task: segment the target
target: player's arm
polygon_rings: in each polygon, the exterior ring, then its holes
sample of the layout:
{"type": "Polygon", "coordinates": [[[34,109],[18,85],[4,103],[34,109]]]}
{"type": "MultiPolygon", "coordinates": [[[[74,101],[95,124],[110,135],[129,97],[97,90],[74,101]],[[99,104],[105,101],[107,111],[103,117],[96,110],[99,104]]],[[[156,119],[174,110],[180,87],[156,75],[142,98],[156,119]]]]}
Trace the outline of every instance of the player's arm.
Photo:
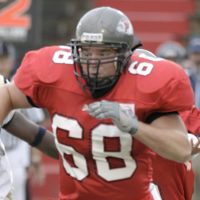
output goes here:
{"type": "Polygon", "coordinates": [[[187,138],[187,132],[183,123],[181,119],[178,114],[163,115],[158,118],[154,119],[150,125],[142,122],[138,120],[135,114],[130,110],[124,110],[118,103],[114,102],[104,101],[99,102],[91,103],[84,108],[84,110],[94,117],[101,119],[111,118],[114,124],[123,132],[129,133],[135,138],[150,148],[162,157],[179,162],[184,162],[190,159],[191,151],[191,146],[187,138]]]}
{"type": "Polygon", "coordinates": [[[167,115],[164,115],[154,120],[150,125],[140,122],[138,124],[138,130],[134,136],[137,139],[148,146],[161,156],[165,158],[173,160],[179,162],[184,162],[188,160],[189,160],[191,153],[191,146],[187,138],[187,130],[186,130],[184,125],[178,114],[171,114],[167,115]]]}
{"type": "Polygon", "coordinates": [[[2,124],[4,119],[8,114],[12,110],[18,108],[27,108],[31,107],[31,106],[28,101],[26,97],[16,86],[14,82],[12,82],[0,86],[0,123],[2,124]]]}
{"type": "Polygon", "coordinates": [[[200,110],[195,106],[193,106],[192,109],[184,112],[181,112],[180,115],[182,119],[184,122],[185,126],[186,126],[189,133],[188,134],[188,138],[192,146],[192,154],[191,152],[192,158],[195,158],[198,154],[199,156],[200,150],[200,116],[200,110]]]}
{"type": "MultiPolygon", "coordinates": [[[[1,95],[0,104],[0,121],[2,125],[4,119],[8,114],[12,110],[18,108],[26,108],[31,107],[26,97],[16,86],[14,82],[13,82],[2,85],[0,88],[0,97],[1,95]]],[[[32,144],[36,137],[37,137],[39,130],[39,126],[26,119],[22,114],[18,113],[13,117],[12,123],[6,126],[6,129],[14,135],[24,140],[30,144],[32,144]]],[[[43,138],[40,142],[37,147],[39,149],[50,156],[52,156],[56,158],[58,157],[57,152],[54,148],[55,147],[53,135],[46,130],[47,134],[46,135],[45,133],[43,138]]]]}
{"type": "Polygon", "coordinates": [[[47,155],[53,158],[58,159],[59,155],[55,145],[53,132],[52,133],[46,129],[40,126],[28,119],[22,114],[21,113],[16,111],[14,115],[10,121],[2,128],[4,128],[10,133],[15,136],[25,141],[31,145],[31,146],[35,147],[47,155]]]}

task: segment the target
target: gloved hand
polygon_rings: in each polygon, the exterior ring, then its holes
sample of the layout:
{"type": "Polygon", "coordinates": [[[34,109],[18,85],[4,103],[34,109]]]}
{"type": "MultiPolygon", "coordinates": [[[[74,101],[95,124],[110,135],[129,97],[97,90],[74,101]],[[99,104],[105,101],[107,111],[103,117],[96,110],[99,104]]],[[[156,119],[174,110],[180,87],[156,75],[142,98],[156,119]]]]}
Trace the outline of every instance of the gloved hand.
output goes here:
{"type": "Polygon", "coordinates": [[[106,101],[102,100],[104,101],[95,102],[84,106],[83,109],[83,110],[88,112],[90,115],[99,119],[108,119],[108,118],[112,119],[113,123],[123,132],[130,133],[133,135],[137,132],[138,128],[138,121],[136,115],[135,116],[132,110],[127,108],[127,106],[125,110],[119,103],[108,101],[106,101]]]}
{"type": "Polygon", "coordinates": [[[191,154],[193,159],[197,156],[199,155],[200,151],[200,138],[192,134],[188,133],[187,135],[188,139],[190,142],[192,147],[192,151],[191,154]]]}

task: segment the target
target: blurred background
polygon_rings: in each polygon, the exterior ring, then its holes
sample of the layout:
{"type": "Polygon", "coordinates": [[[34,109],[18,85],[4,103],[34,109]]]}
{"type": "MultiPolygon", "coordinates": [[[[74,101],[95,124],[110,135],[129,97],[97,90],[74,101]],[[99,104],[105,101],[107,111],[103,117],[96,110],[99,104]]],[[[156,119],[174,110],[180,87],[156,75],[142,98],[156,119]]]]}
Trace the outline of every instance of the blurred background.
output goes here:
{"type": "MultiPolygon", "coordinates": [[[[55,44],[66,44],[74,35],[75,27],[78,20],[84,13],[92,8],[99,6],[110,6],[122,10],[131,20],[134,26],[135,31],[142,42],[144,48],[149,50],[157,54],[158,47],[168,41],[174,41],[180,44],[185,50],[184,59],[187,58],[183,65],[187,69],[191,63],[186,56],[188,45],[193,38],[200,36],[200,0],[56,0],[0,0],[0,42],[5,42],[11,45],[15,49],[14,53],[15,61],[12,73],[13,75],[25,53],[29,50],[39,48],[43,46],[55,44]]],[[[34,175],[28,175],[28,188],[29,194],[26,198],[30,200],[55,200],[58,194],[58,189],[59,185],[58,174],[59,169],[57,162],[42,155],[42,163],[45,175],[43,180],[39,184],[34,179],[34,175]]],[[[50,128],[48,120],[41,122],[46,126],[50,128]]],[[[200,53],[200,43],[199,45],[198,53],[200,53]]],[[[194,50],[194,45],[191,49],[194,50]]]]}
{"type": "Polygon", "coordinates": [[[159,44],[167,40],[177,40],[184,44],[187,42],[188,37],[195,34],[200,34],[200,0],[80,0],[61,0],[57,1],[51,0],[0,0],[0,39],[12,42],[16,45],[19,58],[20,60],[27,50],[34,49],[45,45],[58,44],[64,44],[69,41],[71,37],[73,37],[76,24],[78,20],[85,12],[94,7],[101,6],[111,6],[120,9],[126,13],[134,24],[135,31],[143,43],[145,48],[154,52],[159,44]]]}

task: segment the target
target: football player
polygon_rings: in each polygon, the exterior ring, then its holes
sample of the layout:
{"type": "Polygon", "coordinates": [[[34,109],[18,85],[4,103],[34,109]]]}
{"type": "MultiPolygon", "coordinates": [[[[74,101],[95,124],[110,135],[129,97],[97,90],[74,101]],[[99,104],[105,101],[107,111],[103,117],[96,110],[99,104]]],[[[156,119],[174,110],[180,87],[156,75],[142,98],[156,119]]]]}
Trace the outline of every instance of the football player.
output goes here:
{"type": "MultiPolygon", "coordinates": [[[[40,150],[49,156],[58,159],[58,154],[55,147],[54,138],[52,134],[44,128],[41,127],[27,119],[26,117],[19,112],[15,111],[12,111],[4,120],[4,121],[1,126],[12,134],[22,139],[27,142],[31,145],[38,148],[40,150]],[[39,134],[40,135],[44,135],[40,138],[40,140],[37,139],[39,134]]],[[[0,199],[8,200],[12,199],[12,173],[7,156],[6,155],[5,149],[3,144],[1,140],[0,141],[0,199]]],[[[1,74],[0,76],[0,86],[4,85],[7,81],[8,82],[1,74]]]]}
{"type": "Polygon", "coordinates": [[[156,50],[156,56],[167,59],[171,60],[177,63],[182,64],[184,60],[185,60],[187,56],[186,49],[179,43],[175,41],[170,40],[160,44],[159,46],[156,50]]]}
{"type": "Polygon", "coordinates": [[[46,108],[51,116],[56,145],[60,155],[60,200],[75,199],[83,200],[87,199],[106,200],[110,199],[121,200],[153,200],[149,189],[152,178],[152,150],[165,158],[180,162],[185,162],[190,158],[191,146],[187,138],[187,131],[178,113],[191,108],[194,103],[193,95],[187,75],[179,65],[160,59],[155,59],[133,51],[132,46],[134,42],[134,33],[132,25],[127,16],[119,10],[108,7],[99,7],[87,12],[79,21],[76,28],[76,38],[72,40],[69,46],[51,46],[28,52],[24,58],[16,74],[12,83],[1,88],[0,93],[1,98],[0,105],[0,122],[12,108],[36,106],[46,108]]]}

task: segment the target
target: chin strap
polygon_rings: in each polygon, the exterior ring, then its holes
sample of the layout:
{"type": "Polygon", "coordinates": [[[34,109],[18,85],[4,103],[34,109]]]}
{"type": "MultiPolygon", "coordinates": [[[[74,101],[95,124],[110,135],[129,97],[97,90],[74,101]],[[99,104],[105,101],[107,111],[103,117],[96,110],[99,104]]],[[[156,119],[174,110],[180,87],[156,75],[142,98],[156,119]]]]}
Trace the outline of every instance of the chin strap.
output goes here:
{"type": "Polygon", "coordinates": [[[139,38],[135,35],[134,37],[134,41],[133,46],[131,49],[132,53],[135,49],[140,48],[143,46],[143,45],[139,38]]]}

